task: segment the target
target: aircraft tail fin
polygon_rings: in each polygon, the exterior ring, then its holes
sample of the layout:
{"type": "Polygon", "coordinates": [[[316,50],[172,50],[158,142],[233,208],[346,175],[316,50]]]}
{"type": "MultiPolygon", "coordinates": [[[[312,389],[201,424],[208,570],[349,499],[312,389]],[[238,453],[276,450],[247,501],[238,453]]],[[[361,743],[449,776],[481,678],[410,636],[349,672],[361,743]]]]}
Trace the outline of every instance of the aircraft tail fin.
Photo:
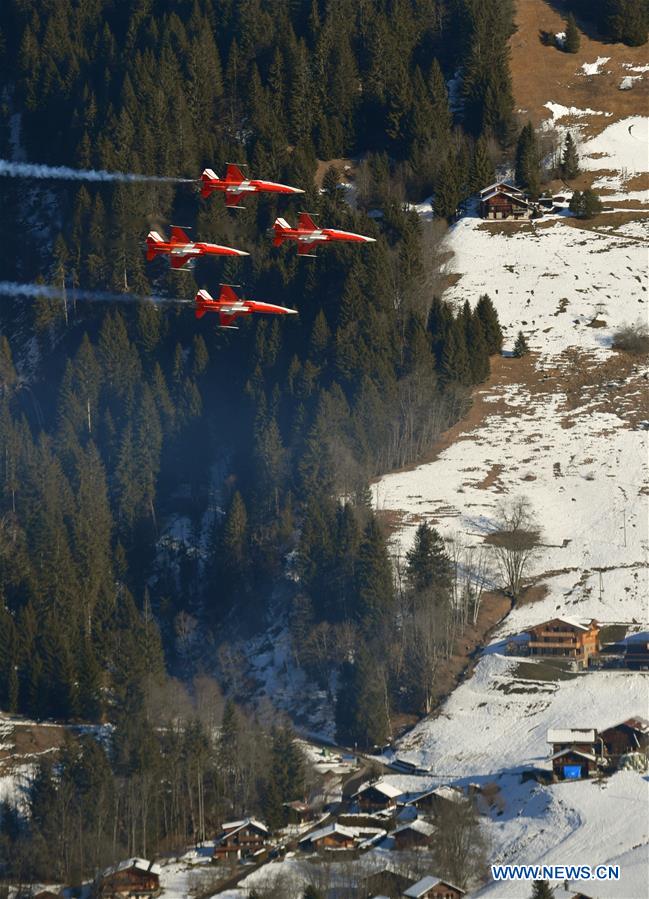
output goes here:
{"type": "Polygon", "coordinates": [[[195,317],[198,319],[202,318],[207,312],[207,305],[209,301],[212,301],[212,298],[206,290],[199,290],[196,295],[195,300],[196,305],[195,308],[195,317]]]}
{"type": "Polygon", "coordinates": [[[151,261],[154,259],[156,254],[155,245],[163,242],[161,235],[156,231],[150,231],[146,238],[147,250],[146,257],[147,261],[151,261]]]}
{"type": "Polygon", "coordinates": [[[284,218],[279,217],[275,220],[273,228],[274,228],[274,234],[273,245],[277,247],[281,245],[286,238],[288,237],[287,232],[291,230],[290,226],[284,218]]]}
{"type": "Polygon", "coordinates": [[[206,168],[201,175],[201,188],[200,193],[201,197],[205,198],[209,196],[212,189],[211,184],[220,180],[214,171],[210,168],[206,168]]]}

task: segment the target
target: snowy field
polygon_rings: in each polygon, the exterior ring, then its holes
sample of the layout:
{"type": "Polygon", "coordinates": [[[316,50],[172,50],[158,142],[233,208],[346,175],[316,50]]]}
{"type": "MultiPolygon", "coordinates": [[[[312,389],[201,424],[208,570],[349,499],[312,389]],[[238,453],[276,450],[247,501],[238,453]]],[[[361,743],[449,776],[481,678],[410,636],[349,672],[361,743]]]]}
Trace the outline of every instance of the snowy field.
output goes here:
{"type": "MultiPolygon", "coordinates": [[[[443,297],[458,306],[488,292],[497,308],[509,352],[519,329],[525,332],[534,364],[508,363],[508,376],[479,391],[486,414],[430,463],[382,478],[373,488],[376,508],[395,514],[401,524],[391,542],[399,556],[411,545],[417,525],[426,519],[447,536],[478,546],[493,525],[499,504],[521,495],[529,499],[541,530],[541,546],[529,569],[532,580],[543,587],[540,599],[518,607],[504,620],[471,677],[455,690],[436,718],[421,722],[398,746],[398,756],[429,768],[447,783],[494,782],[500,787],[500,806],[487,816],[492,862],[622,864],[623,882],[603,885],[579,884],[593,899],[634,899],[648,894],[648,778],[633,772],[620,772],[600,786],[589,781],[544,787],[533,782],[520,784],[520,771],[532,767],[548,767],[546,733],[549,726],[604,728],[634,715],[649,716],[649,675],[615,670],[556,675],[533,662],[503,655],[504,639],[557,614],[629,623],[629,632],[649,630],[648,525],[648,433],[645,429],[648,367],[646,361],[617,366],[611,347],[613,334],[621,325],[648,322],[648,210],[639,208],[631,216],[603,214],[585,227],[575,227],[566,216],[547,217],[532,225],[501,227],[466,216],[449,231],[447,247],[453,254],[447,271],[457,277],[443,297]]],[[[582,140],[578,125],[581,115],[611,117],[604,111],[571,109],[548,103],[555,126],[576,131],[584,169],[595,174],[595,186],[616,192],[604,202],[646,202],[645,192],[626,184],[649,169],[648,118],[637,116],[601,126],[599,135],[582,140]]],[[[520,884],[492,884],[476,895],[501,899],[527,896],[530,890],[520,884]]]]}

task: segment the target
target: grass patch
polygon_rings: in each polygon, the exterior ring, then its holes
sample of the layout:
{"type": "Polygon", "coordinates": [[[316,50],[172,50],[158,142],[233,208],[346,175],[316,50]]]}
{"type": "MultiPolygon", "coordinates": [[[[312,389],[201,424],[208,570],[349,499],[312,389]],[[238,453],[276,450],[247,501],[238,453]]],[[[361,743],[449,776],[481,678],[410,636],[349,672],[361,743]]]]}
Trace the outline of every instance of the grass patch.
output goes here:
{"type": "Polygon", "coordinates": [[[544,682],[554,682],[573,679],[579,675],[575,672],[571,670],[569,662],[557,659],[552,661],[523,661],[519,662],[513,672],[513,675],[523,680],[539,681],[544,682]]]}
{"type": "Polygon", "coordinates": [[[614,625],[607,625],[601,628],[600,633],[600,642],[603,647],[605,644],[621,642],[626,637],[628,629],[628,625],[622,624],[618,624],[614,625]]]}

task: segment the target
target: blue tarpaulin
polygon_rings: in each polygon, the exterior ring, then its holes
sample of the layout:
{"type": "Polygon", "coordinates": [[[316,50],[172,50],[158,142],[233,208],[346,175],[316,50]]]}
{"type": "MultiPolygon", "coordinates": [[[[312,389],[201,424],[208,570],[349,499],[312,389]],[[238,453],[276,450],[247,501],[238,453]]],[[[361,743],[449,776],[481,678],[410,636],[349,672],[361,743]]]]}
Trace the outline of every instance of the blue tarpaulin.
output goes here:
{"type": "Polygon", "coordinates": [[[579,779],[581,776],[581,765],[567,765],[563,767],[564,779],[579,779]]]}

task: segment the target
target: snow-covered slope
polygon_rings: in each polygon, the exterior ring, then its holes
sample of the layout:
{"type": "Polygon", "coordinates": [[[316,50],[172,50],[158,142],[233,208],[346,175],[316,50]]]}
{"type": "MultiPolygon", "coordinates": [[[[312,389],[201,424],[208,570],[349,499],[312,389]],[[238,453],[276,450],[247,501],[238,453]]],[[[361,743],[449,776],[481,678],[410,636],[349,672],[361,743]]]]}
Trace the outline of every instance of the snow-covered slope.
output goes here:
{"type": "MultiPolygon", "coordinates": [[[[549,217],[534,224],[503,225],[468,216],[456,223],[447,238],[453,284],[443,298],[458,305],[488,292],[497,308],[509,351],[518,331],[523,330],[532,351],[532,359],[501,362],[497,377],[478,391],[474,414],[457,438],[428,464],[386,476],[374,485],[375,506],[401,522],[392,543],[400,555],[411,544],[417,525],[426,518],[444,534],[478,546],[493,525],[499,504],[519,495],[529,498],[542,533],[542,544],[529,570],[541,598],[516,607],[502,624],[471,677],[455,690],[437,717],[422,722],[399,744],[398,756],[429,767],[447,782],[497,782],[501,804],[486,817],[493,861],[524,863],[620,863],[624,876],[619,884],[580,885],[589,897],[645,897],[649,890],[647,776],[621,771],[601,786],[588,781],[547,787],[520,781],[522,769],[547,767],[546,731],[551,726],[604,727],[649,710],[649,674],[616,670],[571,674],[528,660],[504,656],[504,638],[559,613],[627,623],[630,631],[649,630],[648,517],[648,363],[612,352],[612,336],[621,325],[648,322],[648,212],[644,190],[636,190],[648,170],[647,117],[638,115],[617,120],[605,111],[586,110],[592,130],[593,116],[600,115],[598,133],[577,133],[584,170],[607,193],[606,203],[625,205],[582,225],[566,215],[549,217]]],[[[529,896],[529,884],[489,884],[480,895],[502,898],[529,896]]],[[[579,110],[567,110],[549,99],[548,107],[559,127],[579,119],[579,110]]]]}

